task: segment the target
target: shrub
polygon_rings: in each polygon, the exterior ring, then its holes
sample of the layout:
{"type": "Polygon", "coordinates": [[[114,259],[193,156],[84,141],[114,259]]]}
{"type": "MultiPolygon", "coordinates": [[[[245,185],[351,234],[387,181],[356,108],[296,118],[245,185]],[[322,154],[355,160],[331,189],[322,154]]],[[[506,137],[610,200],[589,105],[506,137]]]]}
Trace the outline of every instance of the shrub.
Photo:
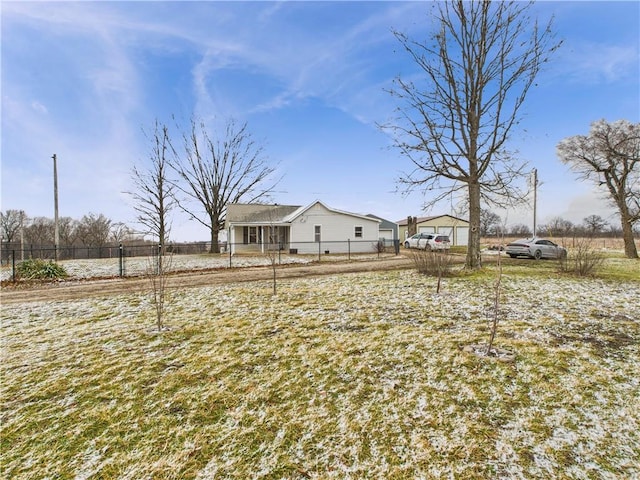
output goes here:
{"type": "Polygon", "coordinates": [[[66,270],[60,265],[52,261],[47,261],[40,259],[30,259],[24,261],[17,265],[16,271],[19,278],[28,280],[37,279],[56,279],[68,277],[66,270]]]}
{"type": "Polygon", "coordinates": [[[443,252],[438,252],[422,250],[414,250],[412,253],[412,258],[419,273],[427,275],[431,275],[439,277],[447,276],[451,274],[451,270],[453,263],[453,258],[450,254],[443,252]]]}
{"type": "Polygon", "coordinates": [[[386,250],[384,241],[382,240],[378,240],[377,242],[373,243],[373,251],[377,253],[385,253],[386,250]]]}
{"type": "Polygon", "coordinates": [[[601,252],[592,247],[592,243],[590,239],[581,239],[569,253],[563,258],[559,259],[559,268],[561,272],[581,276],[587,276],[593,274],[603,265],[605,258],[601,252]]]}

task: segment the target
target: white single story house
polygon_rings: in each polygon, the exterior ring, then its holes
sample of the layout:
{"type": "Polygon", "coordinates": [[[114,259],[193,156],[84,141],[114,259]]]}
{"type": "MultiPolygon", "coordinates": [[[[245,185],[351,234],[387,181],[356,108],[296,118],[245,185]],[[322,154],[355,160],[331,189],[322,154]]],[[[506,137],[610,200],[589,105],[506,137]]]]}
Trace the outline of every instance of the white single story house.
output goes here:
{"type": "Polygon", "coordinates": [[[423,217],[408,217],[397,222],[399,229],[401,243],[408,237],[417,233],[435,233],[448,235],[453,246],[464,245],[468,245],[469,227],[469,221],[446,214],[442,215],[423,217]]]}
{"type": "Polygon", "coordinates": [[[304,206],[269,204],[227,204],[225,227],[228,233],[228,239],[232,254],[242,252],[264,252],[275,249],[287,251],[291,253],[357,253],[372,252],[379,239],[379,230],[380,220],[373,217],[337,210],[329,207],[320,201],[315,201],[309,205],[304,206]]]}

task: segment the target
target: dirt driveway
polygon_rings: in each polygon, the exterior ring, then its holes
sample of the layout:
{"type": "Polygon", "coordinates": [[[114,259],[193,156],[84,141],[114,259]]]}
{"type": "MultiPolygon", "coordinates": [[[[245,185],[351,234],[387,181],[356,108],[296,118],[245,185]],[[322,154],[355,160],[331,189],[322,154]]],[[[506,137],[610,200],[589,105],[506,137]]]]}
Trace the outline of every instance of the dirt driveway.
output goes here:
{"type": "MultiPolygon", "coordinates": [[[[144,292],[149,290],[149,280],[139,277],[85,280],[25,285],[20,284],[16,286],[8,285],[0,290],[0,301],[2,305],[28,302],[70,300],[91,297],[100,297],[128,293],[144,292]]],[[[281,265],[276,268],[277,279],[283,279],[358,272],[391,270],[412,268],[413,264],[412,259],[402,256],[364,261],[353,261],[329,263],[316,263],[301,265],[281,265]]],[[[261,280],[272,280],[273,270],[270,266],[257,267],[228,268],[209,271],[197,271],[172,274],[169,279],[169,288],[182,288],[261,280]]]]}

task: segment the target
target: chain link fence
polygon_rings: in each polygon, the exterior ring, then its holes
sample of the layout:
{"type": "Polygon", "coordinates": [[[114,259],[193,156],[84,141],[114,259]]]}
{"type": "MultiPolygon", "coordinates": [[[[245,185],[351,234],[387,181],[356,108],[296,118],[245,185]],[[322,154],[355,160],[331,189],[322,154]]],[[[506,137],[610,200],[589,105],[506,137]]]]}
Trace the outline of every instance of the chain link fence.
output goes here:
{"type": "Polygon", "coordinates": [[[63,247],[26,245],[5,243],[0,250],[2,263],[0,280],[18,281],[17,266],[24,260],[32,259],[55,260],[65,268],[70,278],[108,278],[146,275],[154,272],[160,255],[172,255],[171,272],[179,272],[270,265],[274,265],[328,261],[342,261],[363,260],[399,255],[399,242],[395,240],[378,242],[345,240],[345,241],[310,242],[297,242],[293,244],[233,244],[221,243],[219,247],[220,253],[210,253],[210,243],[204,242],[170,244],[163,246],[155,244],[131,245],[124,244],[95,247],[63,247]]]}

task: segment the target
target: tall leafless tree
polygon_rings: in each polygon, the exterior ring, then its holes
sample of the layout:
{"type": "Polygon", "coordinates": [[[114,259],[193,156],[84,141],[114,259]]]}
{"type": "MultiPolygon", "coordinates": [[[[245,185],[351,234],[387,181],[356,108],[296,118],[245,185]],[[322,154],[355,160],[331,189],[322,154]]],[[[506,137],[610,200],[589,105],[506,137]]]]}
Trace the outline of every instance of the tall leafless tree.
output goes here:
{"type": "Polygon", "coordinates": [[[569,166],[581,179],[590,181],[606,191],[617,208],[620,218],[625,248],[625,255],[629,258],[639,258],[633,235],[633,225],[640,220],[640,123],[635,124],[625,120],[621,120],[611,123],[603,120],[592,123],[589,135],[578,135],[564,139],[557,145],[557,152],[561,161],[569,166]]]}
{"type": "Polygon", "coordinates": [[[77,225],[77,236],[78,238],[84,246],[101,247],[107,244],[108,242],[111,229],[112,221],[102,214],[89,213],[89,214],[83,216],[77,225]]]}
{"type": "Polygon", "coordinates": [[[76,237],[76,231],[78,222],[70,217],[59,217],[59,228],[60,246],[71,246],[74,244],[76,237]]]}
{"type": "Polygon", "coordinates": [[[512,225],[509,229],[509,235],[526,236],[531,236],[532,234],[531,228],[527,225],[519,223],[512,225]]]}
{"type": "Polygon", "coordinates": [[[494,234],[497,235],[500,233],[499,228],[502,223],[501,219],[499,215],[489,210],[481,209],[480,218],[480,223],[481,235],[486,236],[494,234]]]}
{"type": "Polygon", "coordinates": [[[156,120],[152,132],[146,136],[151,144],[149,162],[145,168],[134,166],[132,170],[132,179],[136,188],[134,192],[129,192],[135,202],[134,208],[137,213],[137,221],[146,229],[146,233],[153,235],[161,245],[165,245],[169,238],[170,230],[170,213],[177,204],[175,197],[176,185],[168,178],[170,158],[176,156],[172,145],[167,126],[161,124],[156,120]]]}
{"type": "Polygon", "coordinates": [[[24,227],[27,217],[23,210],[10,209],[5,212],[0,212],[0,233],[2,240],[9,243],[15,241],[20,229],[24,227]]]}
{"type": "Polygon", "coordinates": [[[397,79],[390,93],[399,99],[398,117],[384,127],[394,133],[396,148],[413,162],[413,170],[403,175],[399,184],[408,192],[417,189],[434,196],[426,202],[425,207],[433,206],[440,201],[462,191],[468,199],[470,230],[466,263],[467,268],[475,269],[481,267],[480,248],[480,204],[507,205],[523,197],[517,182],[525,173],[523,163],[516,161],[506,145],[513,127],[519,123],[521,107],[542,66],[560,43],[554,43],[550,22],[542,28],[529,14],[531,3],[450,0],[433,4],[437,30],[429,41],[421,42],[413,40],[401,32],[393,32],[419,68],[419,75],[412,80],[397,79]]]}
{"type": "Polygon", "coordinates": [[[178,189],[202,207],[205,212],[199,213],[181,203],[178,205],[192,218],[208,228],[211,233],[211,253],[219,253],[219,233],[224,227],[227,204],[242,202],[251,203],[268,197],[278,182],[269,183],[275,168],[269,165],[263,155],[263,148],[257,145],[248,131],[246,123],[238,127],[233,119],[228,121],[224,132],[220,138],[215,139],[210,136],[204,123],[192,120],[189,132],[183,133],[185,158],[176,157],[170,164],[181,179],[177,184],[178,189]]]}
{"type": "Polygon", "coordinates": [[[54,245],[54,220],[46,217],[33,217],[25,226],[24,230],[25,242],[29,244],[41,246],[50,246],[54,245]]]}
{"type": "Polygon", "coordinates": [[[602,232],[608,224],[602,217],[598,215],[593,214],[588,216],[583,219],[583,223],[587,231],[591,235],[595,235],[602,232]]]}
{"type": "Polygon", "coordinates": [[[549,236],[556,237],[563,237],[568,235],[575,230],[574,224],[570,221],[563,218],[559,216],[555,216],[550,219],[546,224],[540,226],[539,229],[540,232],[546,232],[545,234],[549,236]]]}
{"type": "Polygon", "coordinates": [[[119,244],[131,238],[132,236],[132,231],[129,226],[122,222],[116,222],[111,225],[110,236],[110,240],[117,244],[119,244]]]}

